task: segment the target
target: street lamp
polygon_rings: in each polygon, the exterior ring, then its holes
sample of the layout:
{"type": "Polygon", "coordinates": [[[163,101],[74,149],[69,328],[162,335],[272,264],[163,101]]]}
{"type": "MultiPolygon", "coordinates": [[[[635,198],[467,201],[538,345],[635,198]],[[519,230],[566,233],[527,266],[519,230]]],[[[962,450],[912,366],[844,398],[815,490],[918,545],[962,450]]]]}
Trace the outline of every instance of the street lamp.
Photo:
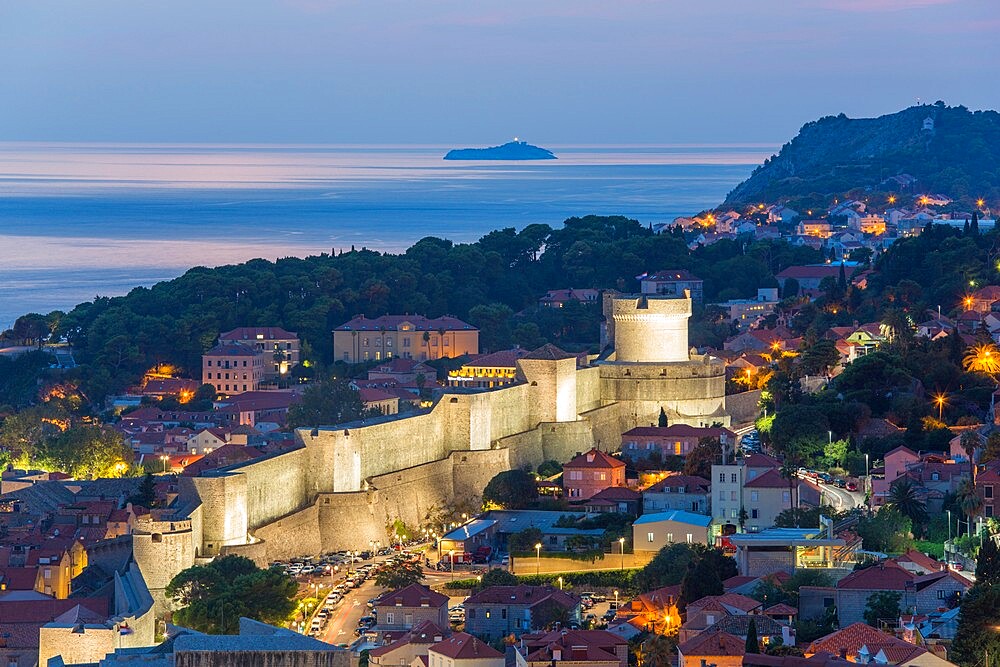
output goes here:
{"type": "Polygon", "coordinates": [[[163,473],[166,473],[167,469],[167,462],[170,458],[166,455],[162,455],[159,457],[163,465],[163,473]]]}
{"type": "Polygon", "coordinates": [[[618,539],[620,545],[621,555],[621,569],[624,570],[624,546],[625,540],[624,536],[618,539]]]}
{"type": "Polygon", "coordinates": [[[454,562],[455,550],[453,549],[449,551],[451,571],[451,580],[454,581],[454,562]]]}
{"type": "Polygon", "coordinates": [[[538,576],[540,569],[540,550],[542,547],[542,543],[536,543],[535,547],[536,551],[536,576],[538,576]]]}
{"type": "Polygon", "coordinates": [[[619,591],[617,590],[614,591],[615,603],[615,609],[617,612],[618,608],[619,591]]]}
{"type": "Polygon", "coordinates": [[[939,409],[939,421],[943,421],[942,417],[943,413],[943,407],[946,403],[946,396],[940,393],[933,396],[933,400],[937,405],[939,409]]]}
{"type": "Polygon", "coordinates": [[[950,509],[946,510],[948,519],[948,539],[950,542],[951,538],[951,518],[950,520],[951,514],[950,509]]]}
{"type": "Polygon", "coordinates": [[[563,590],[563,577],[561,576],[558,577],[558,582],[560,590],[563,590]]]}
{"type": "Polygon", "coordinates": [[[869,466],[869,454],[865,452],[866,468],[866,477],[870,477],[869,466]]]}

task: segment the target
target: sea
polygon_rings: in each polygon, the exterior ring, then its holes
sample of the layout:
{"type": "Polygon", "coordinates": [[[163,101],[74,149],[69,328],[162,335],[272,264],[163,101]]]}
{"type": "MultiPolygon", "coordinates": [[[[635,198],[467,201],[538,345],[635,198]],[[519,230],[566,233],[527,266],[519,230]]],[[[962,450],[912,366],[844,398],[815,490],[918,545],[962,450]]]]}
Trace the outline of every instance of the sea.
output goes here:
{"type": "Polygon", "coordinates": [[[450,145],[263,145],[0,143],[0,331],[24,313],[69,309],[96,296],[114,296],[181,275],[192,266],[220,266],[259,257],[269,259],[334,252],[355,247],[398,253],[426,235],[471,243],[493,229],[543,223],[557,226],[570,216],[622,214],[653,225],[714,206],[758,164],[777,150],[778,144],[567,145],[547,146],[559,160],[514,162],[459,162],[442,160],[450,145]]]}

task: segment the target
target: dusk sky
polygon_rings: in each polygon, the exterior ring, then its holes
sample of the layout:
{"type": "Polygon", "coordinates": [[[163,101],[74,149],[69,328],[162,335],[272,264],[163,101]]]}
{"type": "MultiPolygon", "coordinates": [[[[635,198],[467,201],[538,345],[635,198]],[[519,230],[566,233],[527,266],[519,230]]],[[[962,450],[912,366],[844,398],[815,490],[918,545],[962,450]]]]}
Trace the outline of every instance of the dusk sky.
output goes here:
{"type": "Polygon", "coordinates": [[[472,145],[499,143],[517,134],[541,145],[565,143],[783,142],[805,122],[829,114],[878,115],[938,99],[976,109],[1000,107],[1000,4],[995,0],[175,0],[160,3],[130,0],[25,0],[0,3],[0,140],[186,142],[425,143],[472,145]]]}

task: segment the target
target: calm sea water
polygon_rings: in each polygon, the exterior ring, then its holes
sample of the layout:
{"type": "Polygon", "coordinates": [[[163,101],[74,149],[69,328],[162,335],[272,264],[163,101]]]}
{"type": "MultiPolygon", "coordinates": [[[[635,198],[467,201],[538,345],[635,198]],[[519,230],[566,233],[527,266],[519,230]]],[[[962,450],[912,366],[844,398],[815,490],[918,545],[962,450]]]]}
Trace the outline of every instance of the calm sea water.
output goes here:
{"type": "Polygon", "coordinates": [[[344,146],[24,144],[0,144],[0,327],[8,327],[19,314],[70,308],[97,295],[120,295],[133,287],[175,277],[194,265],[216,266],[261,257],[301,256],[353,246],[398,252],[426,235],[473,242],[491,229],[541,223],[556,225],[571,215],[622,214],[656,224],[715,205],[761,161],[777,149],[776,145],[550,146],[561,159],[542,162],[443,162],[447,146],[344,146]]]}

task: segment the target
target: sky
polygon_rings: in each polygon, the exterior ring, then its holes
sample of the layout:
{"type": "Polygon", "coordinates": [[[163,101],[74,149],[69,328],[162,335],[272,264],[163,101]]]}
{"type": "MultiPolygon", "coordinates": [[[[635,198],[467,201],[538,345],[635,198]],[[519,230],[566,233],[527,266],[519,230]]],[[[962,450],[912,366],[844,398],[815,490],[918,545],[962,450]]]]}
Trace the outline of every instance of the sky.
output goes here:
{"type": "Polygon", "coordinates": [[[1000,2],[987,0],[88,0],[0,0],[0,141],[328,143],[488,145],[519,136],[540,145],[784,142],[804,123],[824,115],[878,116],[921,102],[945,101],[975,109],[1000,107],[1000,2]]]}

